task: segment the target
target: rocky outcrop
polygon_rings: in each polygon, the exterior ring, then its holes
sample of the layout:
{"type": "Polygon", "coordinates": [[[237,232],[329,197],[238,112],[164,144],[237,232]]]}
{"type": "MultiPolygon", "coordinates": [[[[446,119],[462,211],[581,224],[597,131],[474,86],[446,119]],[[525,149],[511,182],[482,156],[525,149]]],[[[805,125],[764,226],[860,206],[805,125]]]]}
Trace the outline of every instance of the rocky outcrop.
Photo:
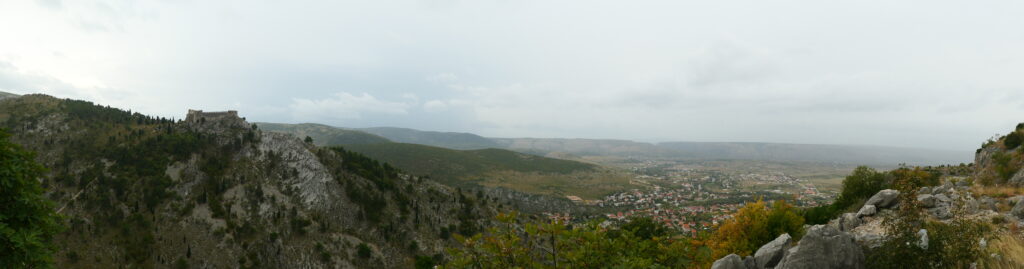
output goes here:
{"type": "Polygon", "coordinates": [[[1015,175],[1010,178],[1007,182],[1009,184],[1020,186],[1024,186],[1024,169],[1020,169],[1015,175]]]}
{"type": "Polygon", "coordinates": [[[1024,202],[1017,202],[1015,206],[1010,210],[1010,215],[1011,215],[1018,218],[1019,219],[1024,219],[1024,202]]]}
{"type": "Polygon", "coordinates": [[[896,190],[887,189],[881,191],[877,193],[868,200],[864,205],[873,205],[880,209],[884,208],[888,208],[896,204],[900,192],[896,190]]]}
{"type": "Polygon", "coordinates": [[[858,218],[866,216],[874,216],[877,211],[875,206],[873,205],[865,205],[855,214],[858,218]]]}
{"type": "Polygon", "coordinates": [[[932,208],[936,207],[937,199],[934,195],[930,194],[919,194],[917,198],[917,200],[923,207],[928,208],[932,208]]]}
{"type": "Polygon", "coordinates": [[[814,225],[809,228],[805,236],[799,241],[798,245],[788,250],[785,256],[775,268],[786,269],[800,269],[849,268],[864,268],[865,256],[860,246],[854,241],[853,237],[846,233],[825,225],[814,225]]]}
{"type": "Polygon", "coordinates": [[[747,269],[746,265],[743,260],[739,255],[734,254],[730,254],[714,262],[711,268],[714,269],[747,269]]]}
{"type": "Polygon", "coordinates": [[[754,257],[756,268],[774,268],[784,256],[786,252],[790,247],[792,240],[791,236],[788,234],[783,234],[772,241],[764,245],[756,251],[754,257]]]}

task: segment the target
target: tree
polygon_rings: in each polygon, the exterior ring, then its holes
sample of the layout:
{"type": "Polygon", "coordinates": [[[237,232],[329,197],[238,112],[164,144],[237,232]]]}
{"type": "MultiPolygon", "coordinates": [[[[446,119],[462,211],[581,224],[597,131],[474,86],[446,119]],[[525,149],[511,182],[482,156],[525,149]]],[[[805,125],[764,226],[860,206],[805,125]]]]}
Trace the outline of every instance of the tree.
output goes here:
{"type": "Polygon", "coordinates": [[[308,144],[312,144],[313,142],[313,138],[309,137],[311,136],[306,136],[304,140],[304,142],[308,144]]]}
{"type": "Polygon", "coordinates": [[[1004,140],[1004,145],[1008,150],[1017,148],[1019,146],[1024,142],[1024,134],[1019,133],[1021,132],[1014,131],[1007,135],[1005,139],[1004,140]]]}
{"type": "Polygon", "coordinates": [[[742,256],[752,255],[759,247],[769,242],[784,233],[788,233],[794,238],[800,238],[803,233],[804,220],[791,205],[781,200],[776,201],[769,210],[763,200],[752,203],[748,203],[729,219],[722,223],[706,242],[712,249],[712,255],[714,259],[720,258],[732,253],[742,256]]]}
{"type": "Polygon", "coordinates": [[[462,248],[449,249],[452,259],[441,268],[694,268],[710,262],[700,241],[673,233],[659,223],[643,218],[634,219],[619,229],[603,226],[596,220],[584,224],[568,225],[559,221],[519,223],[516,212],[500,214],[496,218],[501,223],[471,237],[455,236],[462,248]]]}
{"type": "Polygon", "coordinates": [[[8,141],[10,135],[0,129],[0,268],[33,268],[52,267],[52,255],[54,248],[51,241],[54,235],[63,230],[60,217],[54,210],[54,203],[43,196],[43,189],[38,179],[42,176],[45,168],[34,162],[34,154],[8,141]]]}

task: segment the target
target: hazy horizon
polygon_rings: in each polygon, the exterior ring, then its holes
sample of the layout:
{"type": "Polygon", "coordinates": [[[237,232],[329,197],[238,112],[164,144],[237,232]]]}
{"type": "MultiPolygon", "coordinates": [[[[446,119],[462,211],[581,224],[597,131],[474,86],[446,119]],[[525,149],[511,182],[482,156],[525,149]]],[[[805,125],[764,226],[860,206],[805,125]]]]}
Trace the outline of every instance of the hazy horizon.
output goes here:
{"type": "Polygon", "coordinates": [[[157,116],[183,118],[186,109],[237,110],[251,121],[290,123],[309,122],[356,128],[379,126],[472,133],[487,137],[528,137],[614,139],[644,142],[734,142],[878,146],[971,151],[994,134],[1005,133],[1024,118],[1024,78],[1015,71],[1024,69],[1023,17],[1016,13],[1024,3],[1000,0],[983,5],[953,1],[864,1],[855,3],[727,1],[564,1],[298,1],[286,3],[271,1],[77,1],[43,0],[0,3],[0,24],[33,26],[0,28],[0,90],[19,94],[38,93],[85,100],[157,116]]]}

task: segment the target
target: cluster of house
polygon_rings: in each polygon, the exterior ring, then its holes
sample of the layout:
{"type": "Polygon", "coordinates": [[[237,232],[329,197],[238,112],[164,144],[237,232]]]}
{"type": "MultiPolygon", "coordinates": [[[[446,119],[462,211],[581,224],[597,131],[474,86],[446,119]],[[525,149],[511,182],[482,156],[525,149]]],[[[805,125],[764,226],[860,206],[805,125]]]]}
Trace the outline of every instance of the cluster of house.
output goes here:
{"type": "Polygon", "coordinates": [[[666,189],[658,187],[654,187],[652,191],[644,192],[636,189],[607,196],[595,204],[600,207],[632,207],[637,209],[646,208],[657,208],[667,206],[677,206],[689,201],[697,201],[720,198],[725,198],[720,194],[707,192],[698,184],[681,184],[679,188],[671,189],[666,189]]]}
{"type": "Polygon", "coordinates": [[[688,233],[695,234],[700,231],[709,229],[728,218],[734,212],[744,205],[740,203],[735,204],[719,204],[707,206],[689,206],[673,208],[655,208],[633,209],[623,212],[610,213],[605,215],[610,219],[624,221],[634,217],[648,217],[667,226],[675,229],[684,233],[688,233]]]}

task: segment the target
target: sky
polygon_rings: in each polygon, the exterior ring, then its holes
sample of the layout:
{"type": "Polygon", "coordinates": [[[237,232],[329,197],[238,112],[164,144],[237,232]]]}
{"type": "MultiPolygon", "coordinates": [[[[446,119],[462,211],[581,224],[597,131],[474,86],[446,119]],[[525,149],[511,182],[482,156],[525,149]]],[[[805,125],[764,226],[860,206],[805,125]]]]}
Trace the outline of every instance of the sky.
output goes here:
{"type": "Polygon", "coordinates": [[[971,151],[996,133],[1006,133],[1024,117],[1024,1],[668,1],[534,0],[246,1],[25,0],[0,2],[0,91],[22,94],[35,93],[85,100],[157,116],[183,118],[187,109],[236,110],[250,121],[297,123],[312,122],[345,127],[397,126],[427,130],[469,132],[492,137],[612,138],[645,141],[708,141],[878,145],[971,151]]]}

